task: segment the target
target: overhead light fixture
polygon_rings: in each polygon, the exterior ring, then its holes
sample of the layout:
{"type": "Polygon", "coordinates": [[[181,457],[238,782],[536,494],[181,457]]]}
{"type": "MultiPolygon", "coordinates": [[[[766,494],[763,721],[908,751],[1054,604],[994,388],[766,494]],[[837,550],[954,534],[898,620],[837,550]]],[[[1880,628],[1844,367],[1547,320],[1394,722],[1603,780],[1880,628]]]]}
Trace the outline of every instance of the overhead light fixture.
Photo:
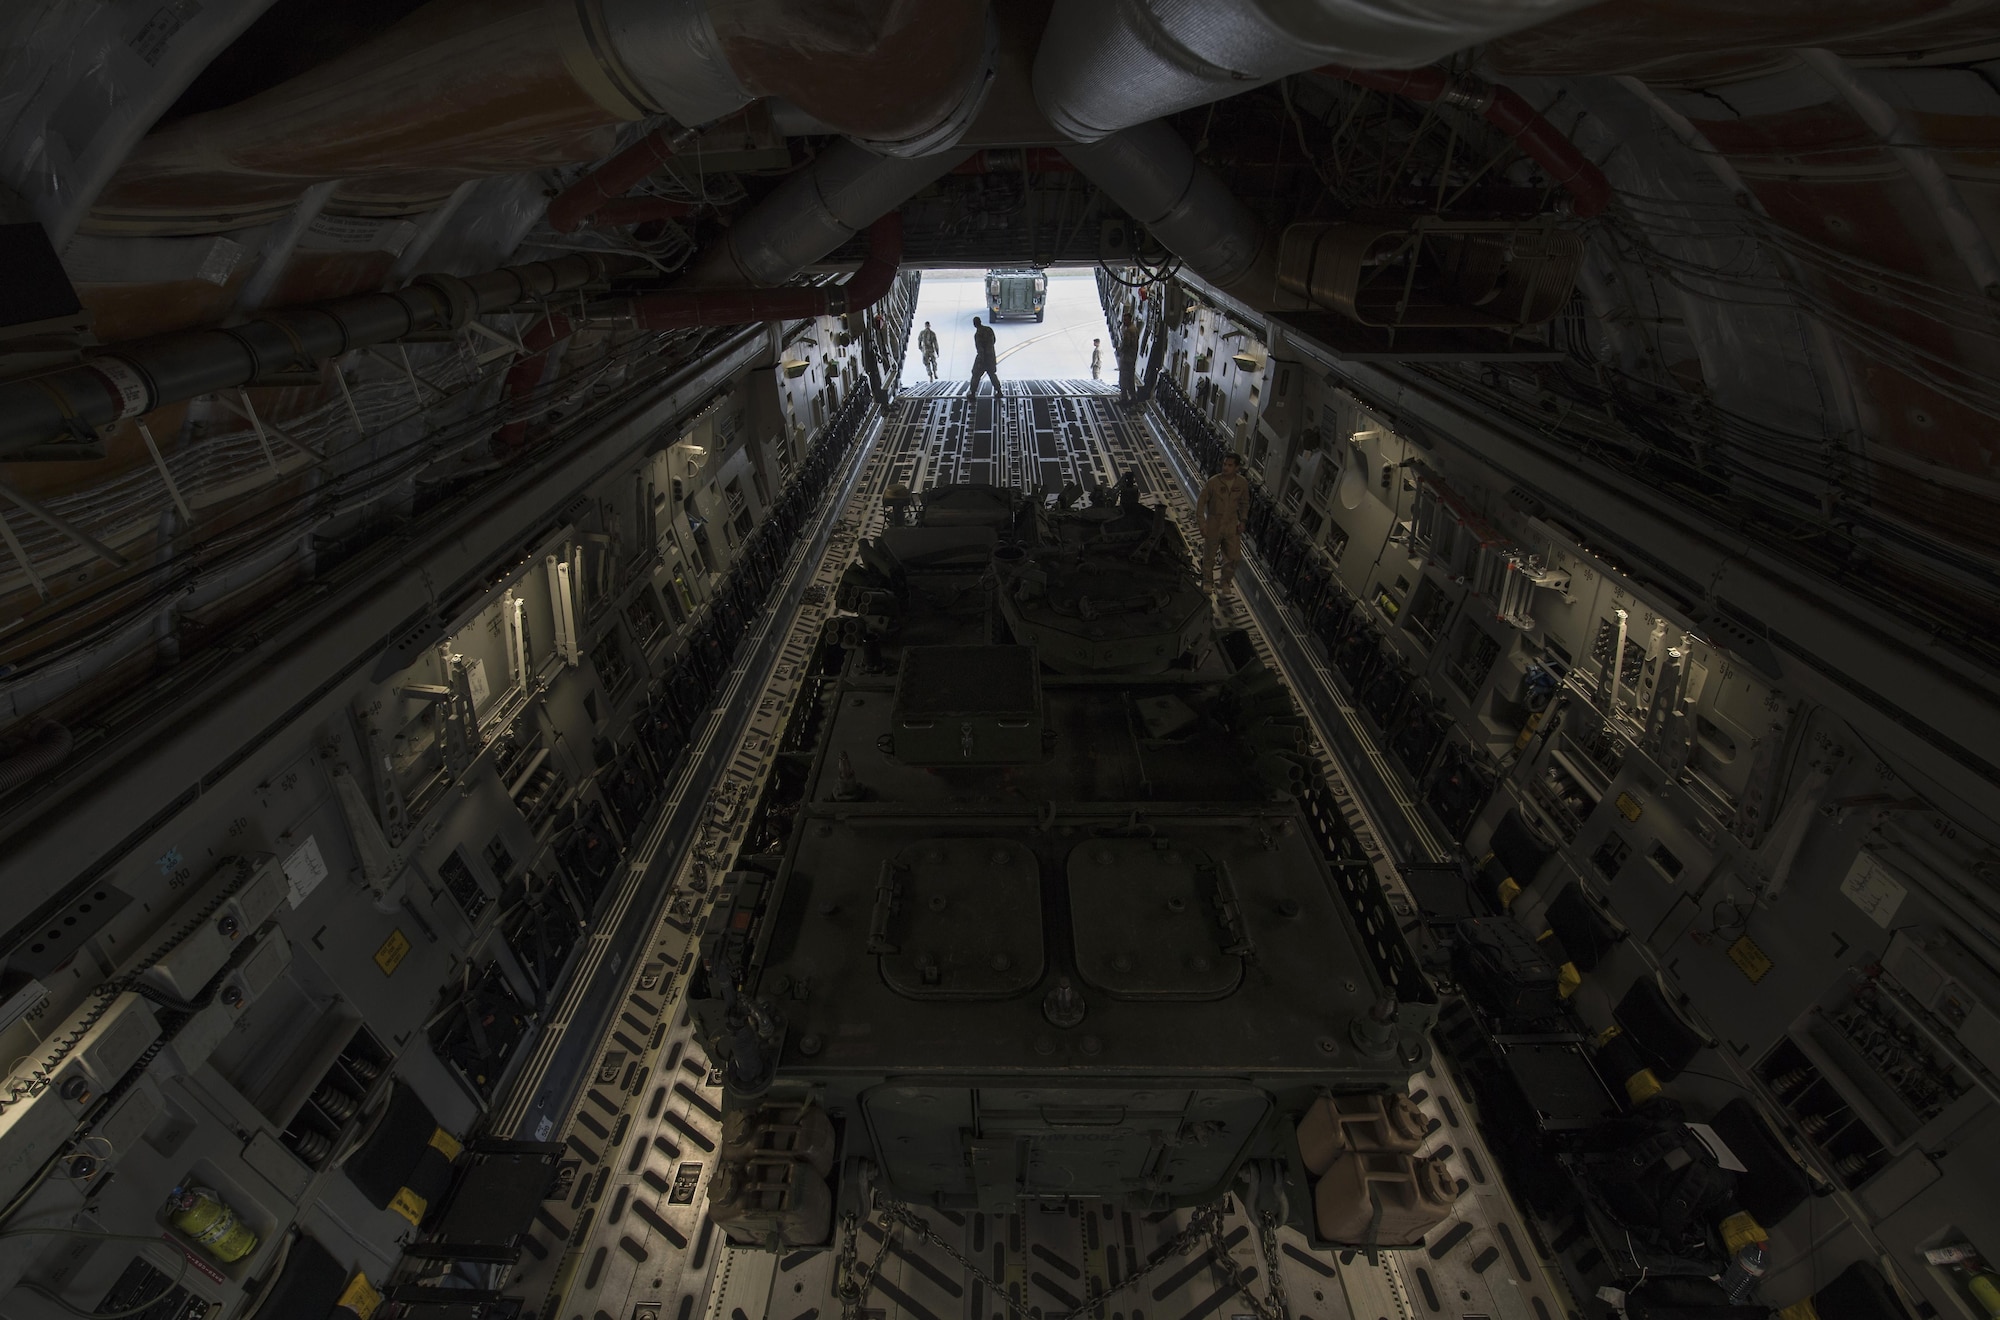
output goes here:
{"type": "Polygon", "coordinates": [[[1239,369],[1248,372],[1256,372],[1261,370],[1262,362],[1254,353],[1243,351],[1232,354],[1232,360],[1239,369]]]}
{"type": "Polygon", "coordinates": [[[788,379],[793,379],[799,377],[807,371],[810,365],[809,361],[798,359],[787,359],[780,364],[784,375],[788,379]]]}

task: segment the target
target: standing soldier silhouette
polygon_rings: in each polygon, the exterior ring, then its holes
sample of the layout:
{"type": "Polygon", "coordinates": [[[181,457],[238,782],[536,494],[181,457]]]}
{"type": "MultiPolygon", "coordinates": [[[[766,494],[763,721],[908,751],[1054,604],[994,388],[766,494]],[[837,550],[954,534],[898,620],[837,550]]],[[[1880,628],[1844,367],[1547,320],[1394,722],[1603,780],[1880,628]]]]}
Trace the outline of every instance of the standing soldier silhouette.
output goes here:
{"type": "Polygon", "coordinates": [[[1100,379],[1102,362],[1101,339],[1093,339],[1093,344],[1090,361],[1091,375],[1093,380],[1100,379]]]}
{"type": "Polygon", "coordinates": [[[1201,576],[1205,591],[1209,585],[1211,565],[1220,554],[1220,572],[1216,592],[1219,597],[1233,591],[1233,577],[1241,556],[1241,535],[1246,523],[1249,504],[1249,482],[1241,473],[1239,456],[1231,452],[1223,457],[1222,471],[1208,481],[1198,499],[1196,510],[1204,541],[1201,576]]]}
{"type": "Polygon", "coordinates": [[[1136,384],[1139,329],[1136,321],[1128,311],[1123,320],[1117,350],[1120,395],[1122,403],[1129,404],[1134,401],[1136,384]]]}
{"type": "Polygon", "coordinates": [[[937,376],[937,362],[939,351],[939,342],[930,322],[926,321],[918,337],[918,347],[930,380],[936,381],[937,376]]]}
{"type": "Polygon", "coordinates": [[[890,401],[882,380],[881,363],[877,345],[886,343],[886,325],[878,314],[871,322],[864,322],[860,338],[865,375],[871,392],[879,407],[886,408],[890,401]]]}
{"type": "Polygon", "coordinates": [[[991,378],[995,396],[999,397],[1002,392],[997,373],[996,341],[994,332],[991,327],[983,324],[978,316],[973,316],[975,357],[969,394],[976,397],[980,380],[983,374],[991,378]]]}

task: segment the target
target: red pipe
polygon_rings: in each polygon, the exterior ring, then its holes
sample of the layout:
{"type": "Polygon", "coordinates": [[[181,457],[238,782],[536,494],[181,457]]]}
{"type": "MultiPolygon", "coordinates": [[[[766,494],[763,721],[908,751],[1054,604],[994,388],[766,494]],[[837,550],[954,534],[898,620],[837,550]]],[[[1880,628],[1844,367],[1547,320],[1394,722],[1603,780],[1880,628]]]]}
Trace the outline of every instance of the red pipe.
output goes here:
{"type": "MultiPolygon", "coordinates": [[[[522,346],[527,351],[512,364],[505,383],[505,394],[510,403],[518,405],[542,386],[553,351],[574,331],[568,315],[551,311],[535,322],[522,339],[522,346]]],[[[498,453],[512,453],[524,445],[529,425],[527,418],[506,423],[495,437],[494,448],[498,453]]]]}
{"type": "Polygon", "coordinates": [[[608,160],[605,164],[578,179],[550,203],[546,217],[551,227],[561,233],[573,232],[609,203],[624,197],[631,189],[694,142],[699,130],[662,127],[608,160]]]}
{"type": "Polygon", "coordinates": [[[846,283],[832,287],[671,291],[638,297],[611,314],[645,330],[667,330],[836,315],[863,310],[883,298],[894,283],[902,255],[902,221],[899,213],[892,210],[870,225],[868,257],[846,283]]]}
{"type": "Polygon", "coordinates": [[[1436,66],[1410,70],[1358,69],[1329,64],[1316,71],[1374,90],[1423,102],[1445,99],[1478,112],[1486,121],[1508,135],[1532,159],[1570,194],[1572,213],[1584,219],[1601,213],[1611,201],[1612,189],[1604,174],[1565,136],[1511,89],[1467,78],[1455,83],[1447,71],[1436,66]]]}
{"type": "Polygon", "coordinates": [[[589,216],[588,223],[594,228],[617,228],[651,221],[677,219],[692,213],[698,208],[694,203],[657,197],[624,197],[604,202],[589,216]]]}
{"type": "Polygon", "coordinates": [[[1486,120],[1514,139],[1535,162],[1571,195],[1574,215],[1587,218],[1603,212],[1611,201],[1612,189],[1607,177],[1577,147],[1512,89],[1495,85],[1483,113],[1486,120]]]}
{"type": "Polygon", "coordinates": [[[1451,88],[1450,76],[1443,68],[1435,66],[1406,70],[1349,68],[1330,64],[1316,71],[1339,78],[1369,89],[1424,102],[1434,101],[1444,96],[1451,88]]]}

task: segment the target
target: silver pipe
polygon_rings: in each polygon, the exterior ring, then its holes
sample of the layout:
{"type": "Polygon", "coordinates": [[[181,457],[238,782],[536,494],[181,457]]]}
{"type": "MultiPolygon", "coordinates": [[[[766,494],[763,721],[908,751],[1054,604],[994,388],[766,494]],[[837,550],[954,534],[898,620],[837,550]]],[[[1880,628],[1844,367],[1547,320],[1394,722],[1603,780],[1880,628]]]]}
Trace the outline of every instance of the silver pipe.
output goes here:
{"type": "Polygon", "coordinates": [[[93,208],[101,220],[172,229],[193,214],[239,227],[253,217],[276,222],[313,183],[370,178],[411,200],[471,177],[505,176],[551,163],[552,142],[585,130],[664,116],[683,125],[708,124],[767,96],[782,96],[806,113],[886,155],[930,156],[963,135],[992,81],[998,43],[985,0],[857,0],[832,7],[805,0],[729,5],[697,0],[552,0],[540,6],[443,6],[432,22],[398,26],[244,102],[185,117],[148,134],[124,159],[93,208]]]}
{"type": "MultiPolygon", "coordinates": [[[[772,287],[785,284],[957,165],[970,153],[956,147],[979,114],[995,78],[998,46],[997,28],[989,13],[985,16],[983,53],[948,110],[914,135],[896,140],[844,139],[823,150],[808,168],[790,177],[731,228],[725,242],[698,261],[687,282],[694,287],[772,287]]],[[[780,116],[789,130],[815,126],[809,113],[784,102],[780,116]]]]}
{"type": "Polygon", "coordinates": [[[707,6],[696,0],[586,0],[576,6],[577,24],[574,34],[565,26],[563,55],[573,77],[609,106],[616,102],[594,83],[601,78],[632,103],[627,119],[666,112],[681,124],[704,124],[729,114],[756,98],[732,66],[707,6]]]}
{"type": "MultiPolygon", "coordinates": [[[[930,156],[957,142],[977,115],[994,78],[998,46],[997,26],[981,0],[955,0],[926,12],[885,4],[828,17],[813,15],[806,3],[772,4],[759,11],[717,14],[727,8],[693,0],[576,0],[576,28],[563,28],[563,56],[571,75],[604,105],[631,119],[664,112],[683,125],[708,124],[769,93],[789,97],[808,64],[857,66],[854,75],[866,80],[882,75],[896,57],[885,54],[898,27],[924,30],[931,38],[893,78],[899,89],[913,90],[927,83],[951,100],[925,98],[907,137],[858,140],[881,156],[930,156]],[[983,48],[973,73],[956,88],[936,82],[971,55],[970,41],[981,39],[973,24],[983,25],[983,48]],[[855,40],[878,23],[877,41],[855,40]]],[[[832,128],[823,122],[855,97],[856,87],[835,98],[819,91],[818,115],[786,100],[783,131],[856,132],[851,120],[832,128]]]]}
{"type": "Polygon", "coordinates": [[[1275,283],[1269,265],[1275,257],[1261,222],[1231,194],[1221,179],[1196,159],[1187,144],[1170,125],[1157,121],[1128,128],[1094,142],[1065,145],[1064,153],[1085,176],[1203,278],[1259,307],[1267,305],[1275,283]]]}
{"type": "Polygon", "coordinates": [[[1034,95],[1051,124],[1067,137],[1089,143],[1143,122],[1240,93],[1252,87],[1330,63],[1362,67],[1404,68],[1429,64],[1447,55],[1583,7],[1592,0],[1134,0],[1085,2],[1056,3],[1032,66],[1034,95]]]}
{"type": "Polygon", "coordinates": [[[823,151],[808,168],[793,175],[729,229],[727,240],[699,262],[688,281],[695,287],[772,287],[786,283],[963,160],[969,152],[960,148],[924,157],[880,156],[853,142],[842,140],[823,151]]]}

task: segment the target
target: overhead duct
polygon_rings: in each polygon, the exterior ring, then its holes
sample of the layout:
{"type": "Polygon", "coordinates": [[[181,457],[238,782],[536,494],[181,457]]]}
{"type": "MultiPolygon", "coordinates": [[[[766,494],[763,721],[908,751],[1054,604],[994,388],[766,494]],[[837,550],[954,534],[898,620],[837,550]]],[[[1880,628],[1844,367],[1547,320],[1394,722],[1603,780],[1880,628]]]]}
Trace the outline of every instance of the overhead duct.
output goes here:
{"type": "Polygon", "coordinates": [[[809,168],[792,175],[730,228],[726,242],[696,265],[688,284],[699,287],[740,286],[770,287],[787,283],[930,183],[947,173],[970,153],[960,150],[916,158],[880,156],[851,141],[841,141],[822,151],[809,168]]]}
{"type": "Polygon", "coordinates": [[[1257,308],[1269,307],[1275,286],[1275,249],[1260,221],[1238,201],[1219,177],[1197,159],[1182,137],[1166,122],[1156,121],[1131,127],[1093,142],[1072,144],[1063,149],[1080,172],[1150,232],[1154,238],[1203,278],[1257,308]]]}
{"type": "Polygon", "coordinates": [[[461,329],[476,315],[496,312],[604,281],[605,258],[575,255],[552,262],[505,268],[465,279],[432,274],[395,293],[365,295],[271,313],[229,328],[176,333],[123,343],[62,371],[0,383],[0,458],[63,437],[92,436],[98,428],[213,391],[256,385],[262,377],[291,377],[341,353],[427,331],[461,329]]]}
{"type": "Polygon", "coordinates": [[[1041,109],[1059,133],[1089,143],[1146,121],[1238,94],[1263,83],[1330,63],[1364,67],[1420,65],[1586,6],[1592,0],[1124,0],[1055,4],[1033,65],[1033,88],[1041,109]]]}
{"type": "Polygon", "coordinates": [[[178,120],[140,142],[100,196],[90,224],[99,228],[176,226],[190,231],[227,228],[278,215],[315,182],[342,181],[334,201],[383,215],[432,205],[465,179],[600,157],[610,149],[618,123],[664,115],[688,125],[711,121],[773,94],[835,131],[866,140],[881,154],[930,153],[964,133],[991,79],[994,45],[985,0],[850,0],[834,9],[804,0],[721,6],[686,0],[435,0],[380,36],[301,76],[231,106],[178,120]]]}
{"type": "Polygon", "coordinates": [[[902,258],[902,218],[893,208],[869,224],[869,252],[863,263],[844,284],[834,286],[756,289],[678,290],[632,298],[629,302],[590,309],[593,317],[608,313],[613,321],[653,331],[842,315],[867,309],[887,294],[894,282],[902,258]]]}
{"type": "Polygon", "coordinates": [[[725,65],[743,99],[778,97],[831,131],[854,137],[884,155],[929,155],[958,140],[975,118],[993,74],[998,43],[985,0],[848,0],[830,5],[817,0],[764,0],[727,4],[691,0],[574,0],[575,9],[600,11],[610,48],[654,99],[648,113],[664,112],[687,124],[727,112],[707,105],[679,105],[691,58],[703,63],[718,90],[725,65]]]}
{"type": "MultiPolygon", "coordinates": [[[[944,171],[930,168],[933,160],[954,161],[960,157],[939,157],[962,137],[983,104],[993,78],[998,39],[989,22],[980,66],[950,110],[917,136],[888,142],[857,137],[815,160],[805,186],[779,190],[755,215],[742,247],[742,259],[713,269],[755,284],[782,284],[944,171]],[[760,243],[781,254],[762,261],[754,251],[760,243]],[[804,216],[793,214],[793,206],[803,207],[804,216]]],[[[558,232],[571,232],[593,216],[600,217],[644,177],[693,146],[695,131],[660,128],[571,185],[551,203],[547,219],[558,232]]],[[[788,117],[803,114],[791,101],[781,103],[788,117]]],[[[822,120],[809,120],[814,131],[831,131],[822,120]]]]}

